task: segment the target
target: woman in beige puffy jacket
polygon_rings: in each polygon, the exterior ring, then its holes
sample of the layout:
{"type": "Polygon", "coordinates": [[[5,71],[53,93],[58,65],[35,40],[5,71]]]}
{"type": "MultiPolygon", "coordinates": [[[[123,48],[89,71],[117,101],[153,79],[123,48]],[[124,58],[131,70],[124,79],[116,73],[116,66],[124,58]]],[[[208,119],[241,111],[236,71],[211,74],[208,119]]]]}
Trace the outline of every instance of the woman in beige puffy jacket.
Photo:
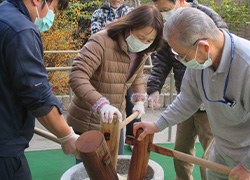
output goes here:
{"type": "MultiPolygon", "coordinates": [[[[147,57],[161,45],[163,26],[163,20],[159,11],[154,7],[150,5],[143,5],[136,8],[126,15],[114,22],[110,24],[104,29],[92,35],[77,55],[73,62],[72,72],[70,74],[69,83],[75,95],[74,96],[68,110],[67,120],[69,125],[73,127],[74,131],[80,134],[90,130],[100,130],[100,119],[105,123],[111,123],[115,113],[120,121],[124,117],[125,105],[125,96],[128,88],[131,87],[132,93],[131,101],[135,104],[133,111],[139,111],[139,117],[144,113],[144,102],[146,99],[143,76],[143,68],[147,57]]],[[[122,140],[119,150],[119,154],[123,154],[123,136],[121,136],[122,140]]]]}

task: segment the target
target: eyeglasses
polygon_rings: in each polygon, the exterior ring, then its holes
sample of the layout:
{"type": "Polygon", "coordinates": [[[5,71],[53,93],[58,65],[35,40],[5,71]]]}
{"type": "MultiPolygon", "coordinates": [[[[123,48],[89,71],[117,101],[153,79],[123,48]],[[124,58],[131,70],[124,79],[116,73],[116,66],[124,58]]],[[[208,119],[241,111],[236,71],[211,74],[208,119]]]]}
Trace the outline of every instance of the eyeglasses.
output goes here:
{"type": "Polygon", "coordinates": [[[206,40],[209,38],[199,38],[201,39],[197,39],[189,50],[182,59],[182,56],[181,56],[176,52],[172,49],[174,48],[171,48],[172,53],[174,54],[176,59],[182,62],[186,60],[185,59],[188,55],[190,52],[198,42],[200,40],[206,40]]]}

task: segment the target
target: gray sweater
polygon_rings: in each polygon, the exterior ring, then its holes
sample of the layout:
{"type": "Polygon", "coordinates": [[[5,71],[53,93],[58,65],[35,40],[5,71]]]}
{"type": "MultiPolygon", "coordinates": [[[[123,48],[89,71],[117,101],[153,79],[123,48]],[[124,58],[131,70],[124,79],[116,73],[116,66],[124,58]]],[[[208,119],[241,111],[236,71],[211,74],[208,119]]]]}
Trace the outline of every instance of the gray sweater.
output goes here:
{"type": "MultiPolygon", "coordinates": [[[[250,42],[237,36],[233,35],[234,43],[234,58],[231,67],[226,95],[226,98],[237,101],[234,107],[218,102],[210,102],[205,98],[201,81],[201,70],[198,70],[187,68],[182,82],[181,93],[176,98],[174,102],[162,113],[162,117],[158,121],[154,122],[160,131],[169,126],[172,126],[185,120],[198,110],[202,102],[204,103],[212,131],[215,138],[215,147],[221,156],[232,162],[237,163],[241,161],[245,169],[247,169],[250,173],[250,52],[250,42]]],[[[215,72],[210,68],[206,68],[204,71],[204,77],[203,79],[205,91],[209,100],[223,100],[223,95],[226,78],[229,68],[231,57],[231,40],[229,35],[224,30],[225,42],[221,61],[218,68],[215,72]]]]}

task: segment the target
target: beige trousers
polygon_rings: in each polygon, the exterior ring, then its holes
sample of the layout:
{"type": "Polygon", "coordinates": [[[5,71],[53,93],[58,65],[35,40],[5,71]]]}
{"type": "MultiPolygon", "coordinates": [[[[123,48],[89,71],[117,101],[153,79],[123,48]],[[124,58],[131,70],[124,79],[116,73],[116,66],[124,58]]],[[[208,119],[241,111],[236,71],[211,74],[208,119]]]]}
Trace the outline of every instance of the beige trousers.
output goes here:
{"type": "MultiPolygon", "coordinates": [[[[213,135],[212,135],[206,112],[196,112],[195,114],[185,121],[177,125],[176,139],[175,144],[175,150],[192,155],[194,156],[195,154],[195,147],[194,147],[197,136],[198,137],[203,149],[205,153],[204,153],[202,158],[207,160],[209,156],[209,149],[207,149],[210,144],[213,140],[213,135]]],[[[180,160],[174,159],[174,164],[176,175],[176,180],[193,180],[192,172],[193,170],[193,164],[188,163],[180,160]]],[[[206,180],[206,169],[202,167],[200,168],[201,174],[201,178],[202,180],[206,180]]]]}

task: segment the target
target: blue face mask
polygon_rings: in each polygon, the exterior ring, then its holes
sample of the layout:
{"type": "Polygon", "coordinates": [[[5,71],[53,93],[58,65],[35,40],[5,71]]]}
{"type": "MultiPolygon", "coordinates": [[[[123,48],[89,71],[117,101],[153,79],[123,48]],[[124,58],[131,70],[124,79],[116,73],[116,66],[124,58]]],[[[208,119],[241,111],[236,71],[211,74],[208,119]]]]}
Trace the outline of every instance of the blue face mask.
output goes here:
{"type": "Polygon", "coordinates": [[[40,32],[43,32],[49,30],[49,28],[53,25],[54,17],[55,16],[53,11],[49,9],[49,8],[46,1],[45,1],[48,11],[47,15],[43,18],[41,18],[43,19],[39,18],[39,15],[37,7],[36,6],[37,16],[38,16],[35,20],[35,24],[37,25],[40,32]]]}

